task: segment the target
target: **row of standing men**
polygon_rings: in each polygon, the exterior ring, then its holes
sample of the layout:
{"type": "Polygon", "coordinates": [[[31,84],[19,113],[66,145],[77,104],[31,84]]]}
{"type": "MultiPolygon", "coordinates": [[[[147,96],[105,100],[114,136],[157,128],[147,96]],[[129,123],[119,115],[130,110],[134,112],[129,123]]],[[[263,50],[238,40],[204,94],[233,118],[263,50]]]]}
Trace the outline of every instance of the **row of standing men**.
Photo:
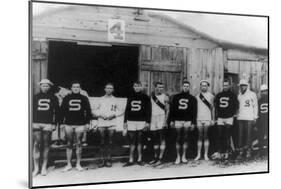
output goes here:
{"type": "Polygon", "coordinates": [[[99,101],[94,111],[92,112],[88,98],[81,94],[81,87],[79,82],[75,81],[71,83],[71,93],[64,98],[60,106],[57,98],[54,94],[50,93],[50,89],[53,83],[47,79],[40,80],[40,92],[33,97],[33,121],[32,125],[33,137],[33,176],[39,174],[40,147],[43,147],[43,161],[41,171],[41,175],[46,175],[51,134],[55,130],[57,125],[61,125],[64,129],[67,143],[66,153],[67,159],[67,164],[63,171],[68,171],[72,169],[71,161],[74,141],[76,141],[76,155],[77,159],[75,168],[79,171],[85,170],[80,164],[82,151],[82,139],[86,130],[98,128],[101,138],[100,144],[101,146],[102,161],[99,167],[105,166],[112,167],[111,154],[113,143],[112,139],[116,126],[116,118],[124,115],[123,135],[128,137],[130,146],[130,152],[129,161],[123,166],[130,166],[135,164],[144,165],[142,154],[143,147],[142,140],[144,131],[148,131],[151,133],[154,152],[154,159],[148,164],[159,165],[163,163],[163,157],[166,147],[165,132],[168,127],[176,130],[176,159],[174,164],[187,163],[186,153],[188,146],[188,132],[196,129],[198,130],[197,153],[195,160],[199,160],[201,157],[202,146],[204,145],[204,159],[209,161],[209,145],[208,130],[212,125],[217,124],[218,128],[217,138],[220,140],[218,150],[212,155],[224,159],[228,159],[230,147],[230,141],[231,129],[234,117],[237,117],[239,129],[237,150],[239,154],[238,159],[251,156],[252,142],[252,128],[257,121],[260,131],[259,144],[260,148],[263,148],[265,136],[267,138],[268,116],[268,89],[266,85],[261,85],[261,97],[258,102],[256,94],[249,89],[249,83],[245,80],[240,80],[239,87],[240,87],[238,96],[231,91],[229,81],[223,81],[223,91],[219,93],[215,96],[207,90],[211,84],[206,80],[200,81],[200,93],[194,96],[189,93],[190,85],[189,81],[183,81],[182,85],[181,92],[169,98],[164,92],[164,85],[160,82],[155,82],[155,90],[150,97],[142,92],[143,90],[141,82],[134,82],[133,87],[134,92],[128,96],[125,110],[121,109],[116,99],[113,95],[114,90],[114,86],[111,82],[105,85],[105,94],[99,101]],[[97,124],[92,124],[92,119],[97,119],[97,124]],[[137,151],[137,158],[135,162],[134,152],[137,151]]]}

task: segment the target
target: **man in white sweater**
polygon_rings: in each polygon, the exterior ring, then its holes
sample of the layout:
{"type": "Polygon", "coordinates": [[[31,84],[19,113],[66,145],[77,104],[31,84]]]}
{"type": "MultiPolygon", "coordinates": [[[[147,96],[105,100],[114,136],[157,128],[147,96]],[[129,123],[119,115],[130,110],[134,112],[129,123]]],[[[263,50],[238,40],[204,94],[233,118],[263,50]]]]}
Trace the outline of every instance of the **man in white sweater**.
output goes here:
{"type": "Polygon", "coordinates": [[[239,106],[237,117],[239,130],[238,141],[238,146],[239,154],[237,158],[238,159],[242,159],[246,151],[246,157],[249,158],[251,157],[252,135],[252,131],[254,123],[255,124],[258,117],[258,105],[257,98],[256,94],[249,89],[249,85],[247,81],[243,79],[239,82],[240,91],[238,96],[239,106]]]}

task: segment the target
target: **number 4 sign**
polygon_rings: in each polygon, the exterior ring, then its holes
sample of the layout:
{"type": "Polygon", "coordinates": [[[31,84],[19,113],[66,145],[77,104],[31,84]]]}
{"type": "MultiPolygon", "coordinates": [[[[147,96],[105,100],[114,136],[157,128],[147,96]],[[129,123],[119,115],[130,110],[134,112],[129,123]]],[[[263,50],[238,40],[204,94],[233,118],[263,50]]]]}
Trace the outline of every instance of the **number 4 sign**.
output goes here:
{"type": "Polygon", "coordinates": [[[125,41],[125,22],[124,20],[116,19],[109,19],[108,22],[108,41],[123,42],[125,41]]]}

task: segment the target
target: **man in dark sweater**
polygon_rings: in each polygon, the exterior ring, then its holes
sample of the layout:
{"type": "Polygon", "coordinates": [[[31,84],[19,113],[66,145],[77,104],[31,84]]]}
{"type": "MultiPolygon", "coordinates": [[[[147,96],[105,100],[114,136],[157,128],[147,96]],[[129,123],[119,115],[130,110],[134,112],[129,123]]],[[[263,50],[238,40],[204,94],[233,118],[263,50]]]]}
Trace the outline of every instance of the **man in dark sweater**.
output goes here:
{"type": "Polygon", "coordinates": [[[265,84],[261,86],[261,97],[258,101],[258,112],[259,116],[257,124],[258,128],[259,144],[259,149],[260,153],[266,146],[267,148],[268,130],[268,125],[269,119],[268,114],[269,116],[268,109],[269,111],[268,102],[268,88],[265,84]]]}
{"type": "Polygon", "coordinates": [[[47,175],[47,168],[49,149],[51,138],[51,134],[55,127],[57,123],[59,105],[57,97],[50,93],[50,88],[53,84],[47,79],[42,79],[39,84],[40,84],[40,93],[36,94],[33,98],[33,122],[32,126],[33,132],[33,155],[34,165],[33,176],[36,176],[39,172],[39,166],[40,152],[41,144],[43,147],[43,162],[42,166],[41,175],[47,175]]]}
{"type": "Polygon", "coordinates": [[[65,132],[67,143],[66,156],[67,154],[67,165],[64,169],[64,171],[68,171],[72,169],[71,161],[74,138],[74,134],[77,141],[76,146],[76,158],[77,156],[76,168],[79,172],[85,170],[81,166],[80,162],[81,158],[82,148],[81,144],[84,131],[88,129],[89,125],[92,115],[90,105],[88,98],[80,93],[81,88],[79,82],[75,81],[71,85],[71,89],[72,93],[65,97],[62,102],[61,108],[60,123],[64,124],[65,132]]]}
{"type": "Polygon", "coordinates": [[[124,122],[124,134],[128,133],[130,148],[130,156],[129,161],[123,166],[130,166],[134,164],[134,153],[136,145],[136,141],[137,143],[137,148],[138,156],[137,163],[140,165],[144,165],[144,162],[142,160],[142,132],[144,131],[148,131],[149,129],[150,122],[151,118],[151,103],[150,99],[147,95],[142,92],[142,86],[141,82],[137,81],[138,82],[135,82],[133,86],[134,90],[133,94],[128,98],[126,107],[125,111],[124,122]]]}
{"type": "Polygon", "coordinates": [[[172,100],[170,108],[170,121],[171,121],[170,125],[171,127],[176,129],[176,145],[177,157],[175,163],[175,164],[179,164],[180,162],[187,163],[186,155],[186,151],[188,146],[187,139],[187,135],[189,130],[193,130],[196,124],[197,110],[197,102],[196,98],[189,93],[190,84],[188,81],[184,81],[182,87],[182,92],[178,94],[175,95],[172,100]],[[183,132],[183,144],[181,147],[181,134],[183,132]],[[182,156],[180,156],[180,149],[182,146],[182,156]]]}
{"type": "Polygon", "coordinates": [[[230,136],[231,128],[233,124],[233,118],[237,111],[238,107],[238,101],[237,97],[231,90],[229,81],[225,80],[223,83],[223,91],[217,94],[214,101],[215,109],[215,117],[217,121],[218,129],[217,143],[218,145],[218,152],[214,153],[212,157],[216,157],[224,159],[228,159],[228,153],[230,141],[230,136]]]}

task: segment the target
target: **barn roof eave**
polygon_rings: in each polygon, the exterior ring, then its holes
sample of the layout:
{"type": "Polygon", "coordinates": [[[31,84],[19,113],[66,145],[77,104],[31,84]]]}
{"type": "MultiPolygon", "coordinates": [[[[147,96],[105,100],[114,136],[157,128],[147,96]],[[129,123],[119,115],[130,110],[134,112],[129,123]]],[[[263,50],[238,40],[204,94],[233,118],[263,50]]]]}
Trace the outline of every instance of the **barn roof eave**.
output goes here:
{"type": "Polygon", "coordinates": [[[204,39],[208,40],[214,43],[218,44],[218,46],[220,46],[225,49],[237,49],[241,50],[254,52],[260,54],[264,54],[265,56],[268,52],[268,49],[266,48],[257,47],[253,46],[236,43],[233,43],[231,42],[218,39],[215,38],[192,27],[181,22],[169,16],[163,14],[157,13],[153,13],[151,12],[147,14],[151,17],[156,17],[164,19],[177,25],[181,28],[192,32],[198,35],[204,39]]]}

